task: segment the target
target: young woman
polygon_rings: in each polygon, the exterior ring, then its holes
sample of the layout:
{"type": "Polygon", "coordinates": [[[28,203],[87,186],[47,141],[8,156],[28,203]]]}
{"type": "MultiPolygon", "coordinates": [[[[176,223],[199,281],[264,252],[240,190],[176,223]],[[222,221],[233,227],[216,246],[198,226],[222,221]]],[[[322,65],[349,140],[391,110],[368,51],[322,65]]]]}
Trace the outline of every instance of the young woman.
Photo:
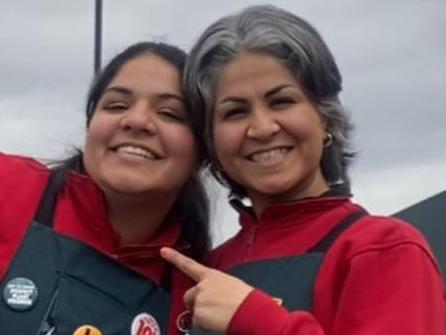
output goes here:
{"type": "Polygon", "coordinates": [[[200,333],[199,329],[228,334],[359,335],[385,334],[440,335],[446,333],[444,292],[439,268],[425,239],[411,226],[393,218],[373,216],[350,200],[347,168],[353,155],[349,148],[349,134],[352,126],[339,99],[342,83],[341,75],[329,50],[317,31],[304,20],[286,11],[270,6],[254,6],[236,15],[222,18],[205,30],[191,52],[185,75],[186,94],[195,100],[192,109],[202,111],[205,121],[205,132],[211,159],[211,168],[217,178],[232,191],[234,206],[240,214],[241,231],[211,254],[210,265],[233,275],[234,277],[203,266],[168,248],[162,250],[162,255],[198,282],[185,296],[196,329],[191,333],[200,333]],[[244,206],[240,200],[249,199],[252,206],[244,206]]]}
{"type": "Polygon", "coordinates": [[[209,248],[207,197],[197,174],[203,155],[196,141],[196,127],[181,88],[181,77],[186,55],[178,48],[160,43],[139,43],[130,47],[115,57],[99,75],[91,87],[87,102],[87,135],[84,151],[51,169],[30,158],[0,154],[0,281],[1,285],[0,322],[2,334],[58,334],[95,335],[130,334],[134,335],[178,333],[177,318],[184,309],[182,297],[191,280],[176,271],[159,256],[159,247],[169,245],[199,260],[209,248]]]}

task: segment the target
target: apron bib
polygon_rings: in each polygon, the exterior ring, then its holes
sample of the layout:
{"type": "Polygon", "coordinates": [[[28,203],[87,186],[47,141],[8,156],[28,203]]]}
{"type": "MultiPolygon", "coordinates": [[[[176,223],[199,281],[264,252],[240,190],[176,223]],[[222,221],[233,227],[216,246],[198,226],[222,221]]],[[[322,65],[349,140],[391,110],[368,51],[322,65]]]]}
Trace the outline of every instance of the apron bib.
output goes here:
{"type": "Polygon", "coordinates": [[[2,335],[72,335],[122,335],[126,334],[139,335],[155,335],[167,333],[171,299],[170,292],[149,279],[126,267],[83,243],[57,233],[52,228],[56,193],[50,179],[44,194],[42,202],[35,219],[31,224],[23,241],[0,286],[0,293],[4,295],[0,305],[0,327],[2,335]],[[100,333],[94,332],[90,326],[95,327],[100,333]]]}
{"type": "MultiPolygon", "coordinates": [[[[360,210],[349,215],[333,229],[314,247],[304,254],[299,255],[295,255],[266,260],[252,261],[238,265],[228,270],[228,273],[241,279],[250,285],[263,291],[274,297],[276,301],[290,311],[297,310],[312,311],[313,299],[313,286],[323,259],[328,250],[340,235],[355,222],[368,213],[364,210],[360,210]]],[[[213,334],[193,327],[189,334],[198,335],[213,334]]]]}

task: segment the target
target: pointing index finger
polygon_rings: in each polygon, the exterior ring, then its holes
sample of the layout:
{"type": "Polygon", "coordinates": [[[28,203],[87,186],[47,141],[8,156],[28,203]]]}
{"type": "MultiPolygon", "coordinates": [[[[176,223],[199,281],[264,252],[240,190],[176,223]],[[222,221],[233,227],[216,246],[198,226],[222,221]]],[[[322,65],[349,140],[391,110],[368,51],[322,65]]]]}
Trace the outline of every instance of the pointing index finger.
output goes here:
{"type": "Polygon", "coordinates": [[[172,264],[185,274],[197,282],[203,279],[206,274],[211,270],[203,265],[190,258],[171,248],[163,247],[160,252],[161,255],[164,259],[172,264]]]}

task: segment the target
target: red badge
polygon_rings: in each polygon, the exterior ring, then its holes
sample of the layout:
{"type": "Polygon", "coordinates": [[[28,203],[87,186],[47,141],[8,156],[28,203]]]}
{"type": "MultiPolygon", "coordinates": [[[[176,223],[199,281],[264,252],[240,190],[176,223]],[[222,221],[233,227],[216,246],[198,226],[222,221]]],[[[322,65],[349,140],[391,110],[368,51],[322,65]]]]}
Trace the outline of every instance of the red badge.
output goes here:
{"type": "Polygon", "coordinates": [[[131,330],[131,335],[159,335],[161,334],[159,326],[156,320],[150,315],[146,313],[142,313],[138,315],[135,318],[132,323],[131,330]]]}

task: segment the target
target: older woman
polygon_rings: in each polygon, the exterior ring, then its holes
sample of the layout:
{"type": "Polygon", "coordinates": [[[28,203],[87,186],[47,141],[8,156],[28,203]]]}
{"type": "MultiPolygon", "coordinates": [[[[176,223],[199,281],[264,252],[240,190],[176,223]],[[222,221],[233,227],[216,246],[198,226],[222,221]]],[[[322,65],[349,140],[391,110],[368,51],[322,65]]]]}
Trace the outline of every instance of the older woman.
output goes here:
{"type": "Polygon", "coordinates": [[[186,56],[182,50],[170,45],[146,42],[133,45],[112,59],[95,80],[88,95],[86,112],[87,134],[84,150],[51,170],[33,159],[0,153],[0,279],[2,298],[0,305],[0,326],[2,335],[54,334],[97,335],[129,334],[133,335],[179,333],[177,317],[185,308],[181,297],[191,281],[173,268],[159,256],[159,248],[167,245],[181,250],[199,260],[208,249],[207,198],[197,173],[203,156],[196,139],[197,130],[181,87],[181,78],[186,56]]]}
{"type": "Polygon", "coordinates": [[[439,268],[425,239],[412,226],[396,219],[371,215],[350,200],[347,168],[353,155],[349,148],[349,134],[352,126],[339,99],[342,79],[334,59],[318,32],[307,22],[293,14],[272,6],[255,6],[219,20],[206,29],[192,50],[185,75],[187,94],[194,99],[194,110],[202,111],[205,124],[205,137],[211,157],[211,168],[216,178],[229,188],[233,197],[232,203],[240,214],[241,231],[211,254],[211,265],[234,276],[204,267],[167,248],[162,250],[163,256],[197,281],[197,285],[186,293],[185,299],[191,311],[193,324],[200,329],[230,334],[329,334],[333,335],[424,334],[440,335],[446,333],[444,292],[439,268]],[[245,206],[240,200],[249,199],[251,206],[245,206]]]}

